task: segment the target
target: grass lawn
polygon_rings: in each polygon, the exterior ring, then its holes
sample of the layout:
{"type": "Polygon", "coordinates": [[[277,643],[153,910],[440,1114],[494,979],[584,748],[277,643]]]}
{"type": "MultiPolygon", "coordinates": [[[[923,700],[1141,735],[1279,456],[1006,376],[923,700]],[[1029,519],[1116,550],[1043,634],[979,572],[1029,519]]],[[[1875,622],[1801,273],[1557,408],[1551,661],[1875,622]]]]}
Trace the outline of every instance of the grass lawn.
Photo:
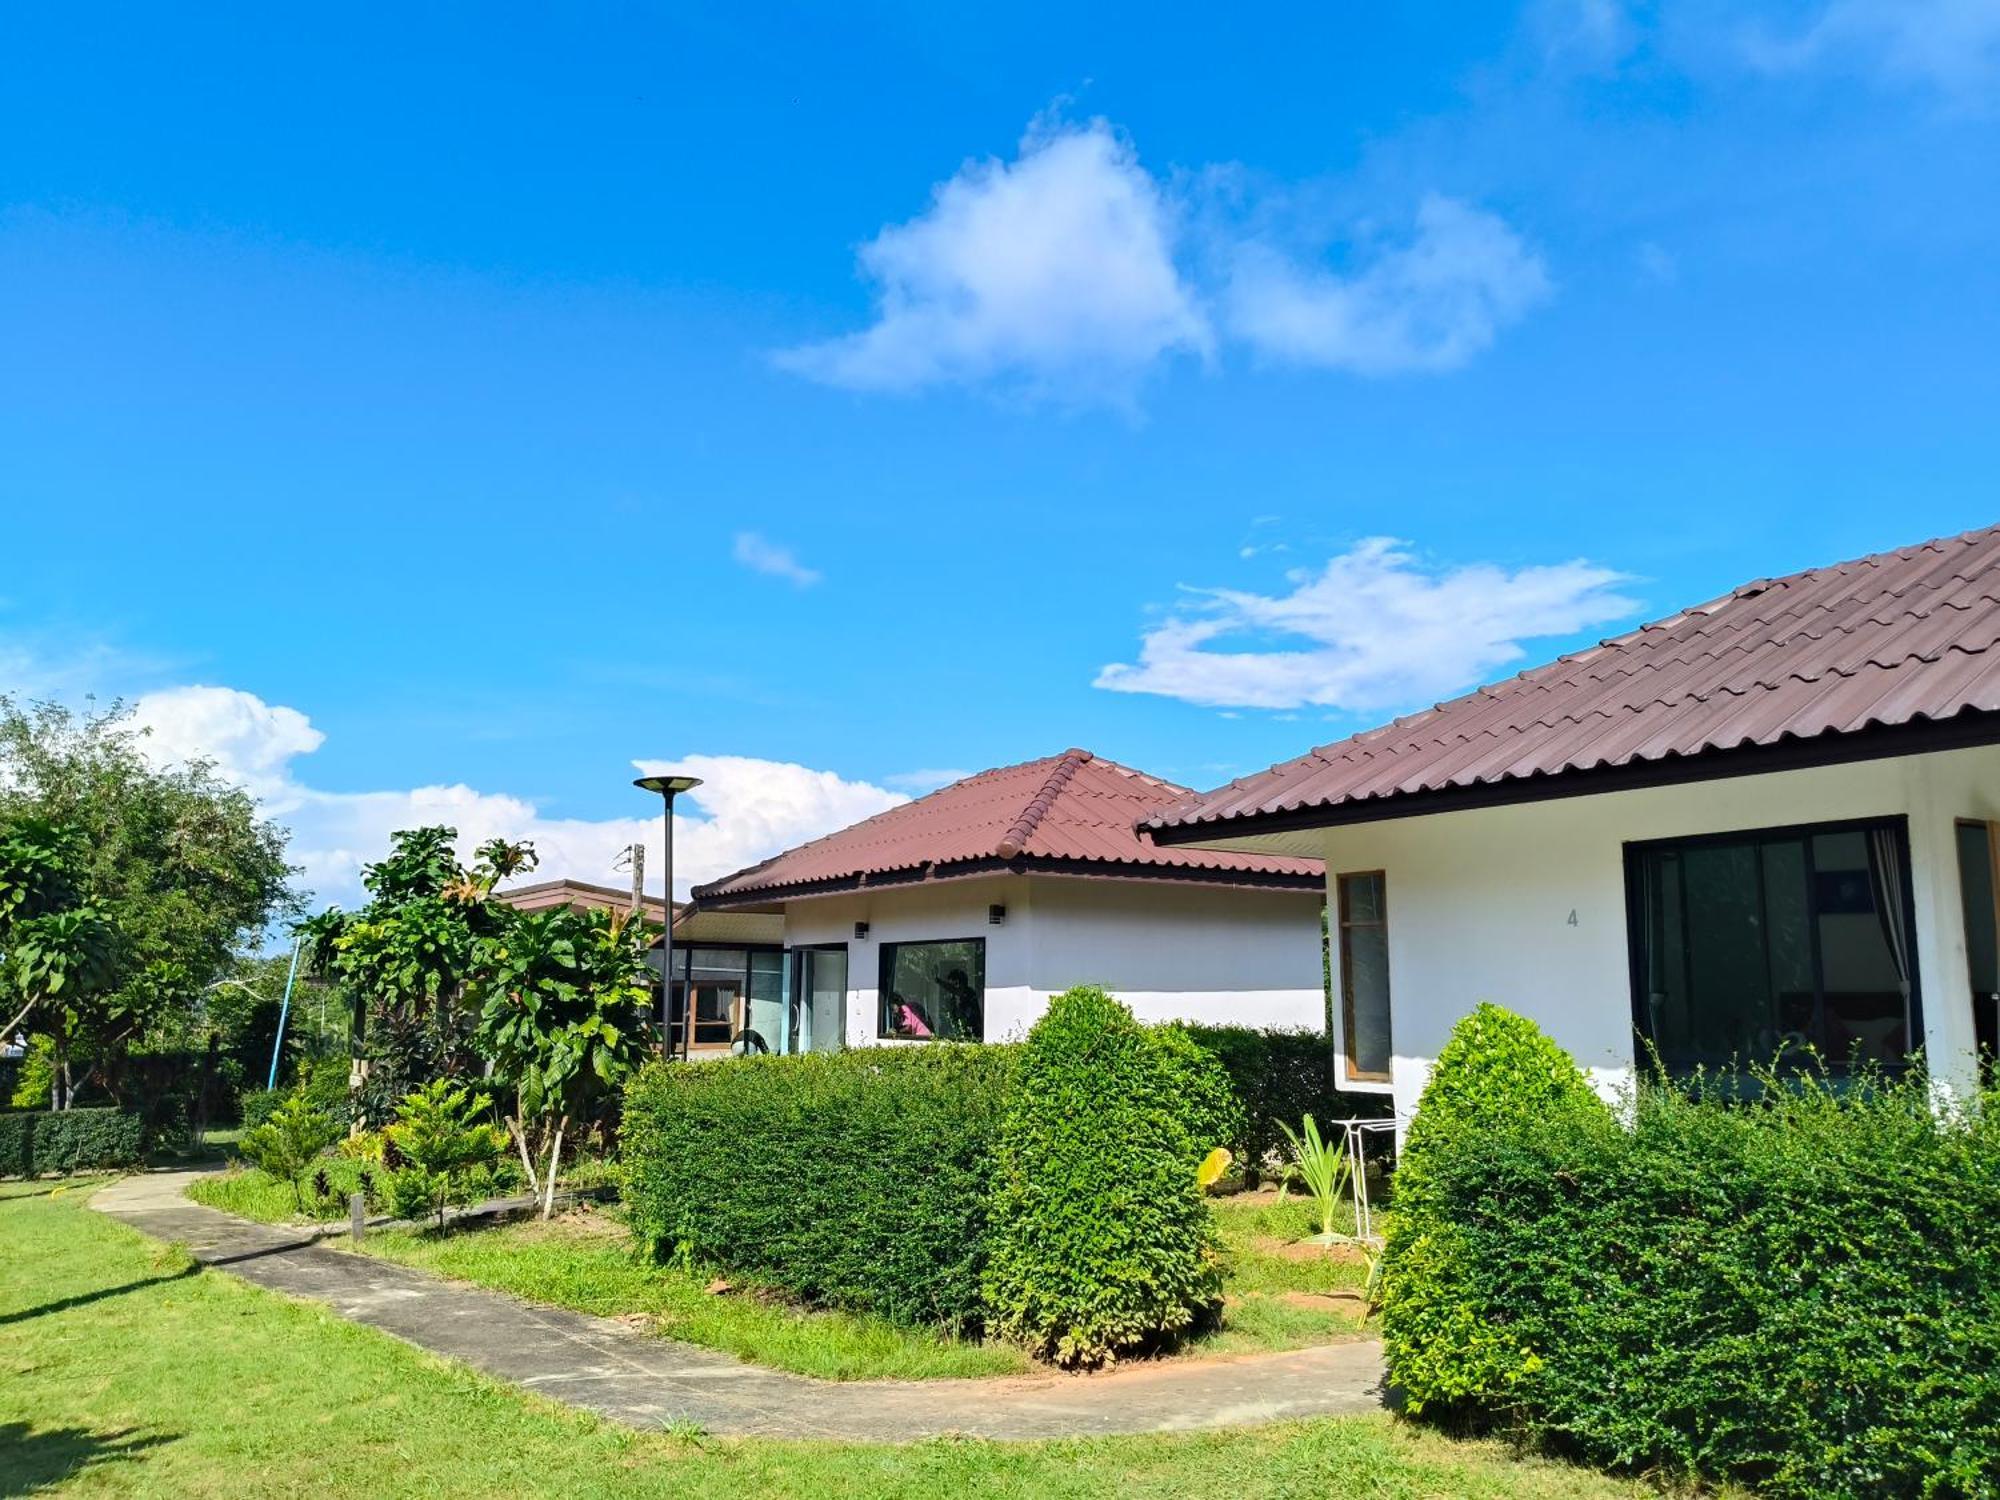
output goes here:
{"type": "Polygon", "coordinates": [[[1039,1500],[1227,1494],[1233,1499],[1417,1500],[1421,1497],[1631,1497],[1650,1491],[1559,1465],[1514,1461],[1502,1447],[1455,1442],[1376,1416],[1277,1426],[1238,1433],[1079,1440],[1031,1445],[939,1440],[900,1448],[714,1439],[627,1431],[513,1389],[320,1311],[192,1266],[182,1251],[154,1244],[84,1208],[83,1192],[30,1183],[0,1185],[0,1401],[0,1494],[235,1496],[290,1495],[778,1497],[986,1497],[1039,1500]]]}
{"type": "Polygon", "coordinates": [[[633,1257],[624,1226],[608,1212],[568,1214],[551,1222],[519,1221],[436,1236],[408,1231],[373,1233],[364,1242],[366,1252],[523,1297],[602,1316],[645,1314],[661,1334],[736,1354],[756,1363],[828,1379],[920,1379],[1025,1373],[1032,1364],[1022,1352],[1005,1346],[950,1340],[900,1327],[878,1318],[828,1311],[806,1311],[743,1290],[717,1296],[706,1291],[712,1278],[671,1267],[649,1265],[633,1257]]]}
{"type": "MultiPolygon", "coordinates": [[[[358,1176],[367,1163],[334,1154],[323,1159],[319,1166],[327,1176],[329,1192],[323,1196],[317,1195],[310,1177],[303,1185],[304,1212],[292,1184],[255,1168],[239,1167],[197,1180],[187,1195],[196,1201],[243,1217],[269,1223],[340,1220],[348,1217],[347,1197],[359,1188],[358,1176]]],[[[377,1180],[384,1175],[379,1165],[370,1169],[377,1180]]]]}
{"type": "Polygon", "coordinates": [[[1359,1252],[1301,1244],[1317,1227],[1309,1206],[1294,1197],[1280,1204],[1270,1192],[1216,1198],[1211,1204],[1227,1255],[1225,1275],[1226,1306],[1221,1328],[1194,1341],[1191,1353],[1216,1356],[1296,1348],[1344,1337],[1360,1330],[1366,1318],[1362,1294],[1369,1272],[1359,1252]]]}
{"type": "MultiPolygon", "coordinates": [[[[709,1293],[710,1275],[636,1261],[614,1209],[569,1214],[549,1224],[523,1220],[454,1231],[442,1237],[412,1232],[376,1232],[364,1242],[367,1252],[456,1279],[600,1316],[644,1315],[658,1333],[731,1353],[760,1364],[826,1379],[920,1379],[988,1376],[1024,1372],[1032,1363],[1013,1347],[942,1338],[862,1314],[804,1310],[742,1284],[727,1296],[709,1293]]],[[[1367,1275],[1359,1258],[1295,1243],[1314,1229],[1308,1207],[1296,1199],[1280,1204],[1268,1192],[1215,1199],[1215,1214],[1228,1254],[1223,1325],[1190,1341],[1175,1357],[1223,1357],[1305,1347],[1355,1334],[1364,1319],[1357,1294],[1367,1275]]],[[[270,1223],[300,1217],[290,1185],[251,1168],[201,1180],[190,1192],[196,1201],[270,1223]]],[[[325,1218],[344,1216],[344,1195],[354,1188],[359,1164],[336,1156],[325,1163],[332,1193],[316,1205],[309,1189],[306,1202],[325,1218]]]]}

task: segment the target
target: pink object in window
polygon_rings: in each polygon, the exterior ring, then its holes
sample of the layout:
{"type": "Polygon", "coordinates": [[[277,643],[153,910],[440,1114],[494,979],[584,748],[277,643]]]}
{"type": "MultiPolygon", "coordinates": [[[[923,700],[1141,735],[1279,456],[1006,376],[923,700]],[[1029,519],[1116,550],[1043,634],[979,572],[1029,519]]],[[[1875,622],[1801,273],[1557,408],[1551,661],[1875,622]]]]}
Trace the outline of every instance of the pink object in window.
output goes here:
{"type": "Polygon", "coordinates": [[[897,1002],[898,1033],[923,1039],[934,1039],[934,1034],[912,1006],[906,1002],[897,1002]]]}

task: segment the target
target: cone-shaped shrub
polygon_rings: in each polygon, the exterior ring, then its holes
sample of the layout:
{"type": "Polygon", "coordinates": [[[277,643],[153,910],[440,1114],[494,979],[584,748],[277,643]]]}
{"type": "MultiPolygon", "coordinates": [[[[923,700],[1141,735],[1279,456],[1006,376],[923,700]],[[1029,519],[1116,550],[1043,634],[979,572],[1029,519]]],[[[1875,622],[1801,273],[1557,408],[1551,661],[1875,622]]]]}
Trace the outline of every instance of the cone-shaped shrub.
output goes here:
{"type": "Polygon", "coordinates": [[[1448,1203],[1438,1179],[1466,1140],[1557,1118],[1575,1118],[1582,1129],[1611,1126],[1611,1115],[1570,1056],[1529,1019],[1484,1002],[1460,1021],[1437,1059],[1401,1153],[1394,1181],[1394,1209],[1383,1265],[1383,1333],[1390,1378],[1403,1392],[1411,1410],[1501,1399],[1514,1384],[1539,1367],[1539,1357],[1507,1322],[1482,1314],[1468,1283],[1468,1255],[1455,1204],[1448,1203]]]}
{"type": "Polygon", "coordinates": [[[1203,1152],[1175,1093],[1189,1058],[1135,1021],[1128,1009],[1100,989],[1079,986],[1055,998],[1024,1044],[1001,1133],[1000,1165],[986,1293],[994,1329],[1060,1365],[1089,1368],[1159,1344],[1189,1329],[1220,1306],[1220,1266],[1208,1209],[1195,1180],[1203,1152]]]}

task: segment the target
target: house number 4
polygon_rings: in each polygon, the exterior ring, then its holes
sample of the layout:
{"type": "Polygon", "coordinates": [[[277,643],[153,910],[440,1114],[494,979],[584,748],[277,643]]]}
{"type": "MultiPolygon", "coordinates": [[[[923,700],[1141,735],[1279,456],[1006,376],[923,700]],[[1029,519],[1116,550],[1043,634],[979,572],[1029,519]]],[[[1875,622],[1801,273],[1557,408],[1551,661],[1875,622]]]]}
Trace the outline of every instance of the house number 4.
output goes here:
{"type": "Polygon", "coordinates": [[[1569,914],[1566,920],[1566,925],[1573,927],[1578,927],[1579,923],[1578,914],[1576,909],[1572,909],[1569,914]]]}

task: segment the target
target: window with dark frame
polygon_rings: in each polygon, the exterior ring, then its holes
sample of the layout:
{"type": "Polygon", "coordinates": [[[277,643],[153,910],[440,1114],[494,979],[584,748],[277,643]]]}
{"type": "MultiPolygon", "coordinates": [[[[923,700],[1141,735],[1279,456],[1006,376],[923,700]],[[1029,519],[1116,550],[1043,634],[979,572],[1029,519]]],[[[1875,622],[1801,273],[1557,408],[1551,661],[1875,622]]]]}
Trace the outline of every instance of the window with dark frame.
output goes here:
{"type": "Polygon", "coordinates": [[[1813,1054],[1838,1073],[1857,1065],[1903,1066],[1920,1033],[1906,824],[1899,818],[1811,825],[1627,845],[1627,880],[1636,1030],[1671,1075],[1742,1065],[1801,1065],[1813,1054]]]}
{"type": "Polygon", "coordinates": [[[878,1035],[879,1039],[983,1041],[985,940],[973,939],[881,944],[878,1035]]]}
{"type": "Polygon", "coordinates": [[[1391,1028],[1385,874],[1381,871],[1342,874],[1336,877],[1336,907],[1344,1070],[1346,1082],[1387,1082],[1391,1080],[1391,1028]]]}

